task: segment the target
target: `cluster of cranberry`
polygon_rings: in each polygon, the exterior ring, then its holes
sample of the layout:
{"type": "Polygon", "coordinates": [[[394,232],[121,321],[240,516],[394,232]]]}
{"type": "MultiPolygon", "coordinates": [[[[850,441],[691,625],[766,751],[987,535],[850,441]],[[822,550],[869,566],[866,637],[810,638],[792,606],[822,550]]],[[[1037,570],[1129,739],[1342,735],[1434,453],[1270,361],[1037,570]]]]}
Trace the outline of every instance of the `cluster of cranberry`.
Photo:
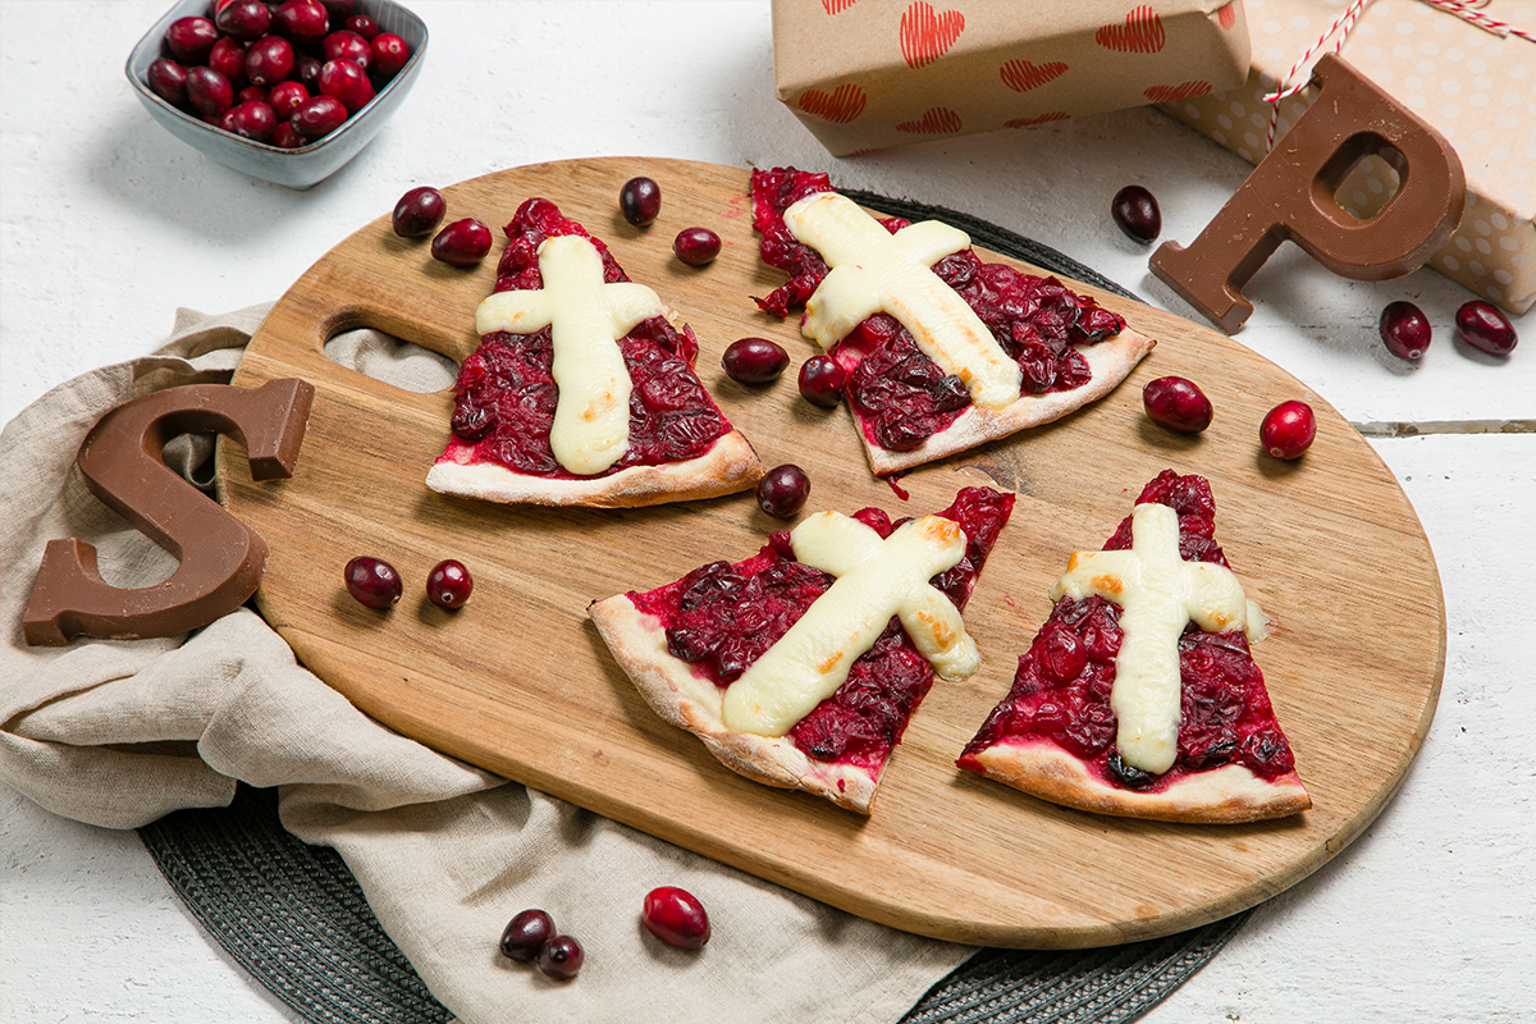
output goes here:
{"type": "MultiPolygon", "coordinates": [[[[558,980],[569,980],[577,975],[584,961],[584,951],[579,941],[571,936],[558,933],[551,915],[542,909],[530,908],[516,914],[503,931],[499,945],[501,953],[509,959],[520,962],[532,962],[548,977],[558,980]]],[[[708,916],[699,900],[686,890],[671,885],[652,889],[645,897],[641,918],[646,929],[659,940],[675,948],[697,950],[707,944],[711,933],[708,916]]]]}
{"type": "Polygon", "coordinates": [[[291,150],[304,147],[333,132],[360,110],[403,68],[412,55],[408,43],[398,34],[384,32],[373,18],[358,12],[355,0],[292,0],[271,4],[258,0],[214,0],[205,16],[186,16],[171,23],[164,36],[165,55],[149,65],[147,84],[162,99],[215,127],[253,141],[291,150]]]}

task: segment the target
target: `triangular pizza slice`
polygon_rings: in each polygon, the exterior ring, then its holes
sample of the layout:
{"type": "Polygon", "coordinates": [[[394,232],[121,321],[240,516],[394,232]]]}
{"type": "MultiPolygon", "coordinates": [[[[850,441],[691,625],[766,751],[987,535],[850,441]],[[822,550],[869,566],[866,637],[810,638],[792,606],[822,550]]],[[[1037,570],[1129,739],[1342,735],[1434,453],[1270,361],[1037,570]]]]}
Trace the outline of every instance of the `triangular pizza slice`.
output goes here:
{"type": "Polygon", "coordinates": [[[831,188],[827,175],[779,168],[752,172],[752,210],[763,260],[791,275],[789,281],[757,302],[764,310],[784,317],[803,306],[802,332],[826,350],[845,372],[845,392],[873,471],[879,476],[923,464],[1061,417],[1109,393],[1155,345],[1152,339],[1126,326],[1123,318],[1055,280],[1023,273],[1007,264],[981,262],[964,231],[936,220],[877,219],[831,188]]]}
{"type": "Polygon", "coordinates": [[[509,241],[500,259],[494,289],[477,310],[476,324],[483,341],[458,372],[450,441],[426,477],[428,486],[438,492],[503,502],[620,507],[717,496],[754,487],[763,471],[749,441],[726,420],[693,368],[699,345],[688,326],[675,327],[673,313],[650,288],[630,281],[604,244],[544,198],[525,201],[505,229],[509,241]]]}
{"type": "Polygon", "coordinates": [[[1245,594],[1214,538],[1214,498],[1205,478],[1166,471],[1149,483],[1102,552],[1076,552],[1052,589],[1053,611],[1020,661],[1011,689],[964,750],[957,765],[1052,802],[1094,812],[1183,822],[1235,823],[1289,816],[1312,806],[1248,643],[1266,632],[1267,617],[1245,594]]]}
{"type": "Polygon", "coordinates": [[[589,613],[618,663],[660,717],[696,735],[722,764],[757,782],[814,793],[854,811],[869,813],[885,765],[935,678],[958,679],[974,673],[980,658],[960,616],[985,561],[1013,507],[1014,495],[968,486],[942,513],[895,522],[873,507],[848,516],[831,511],[809,516],[792,530],[775,532],[757,555],[736,563],[715,561],[655,590],[618,595],[592,604],[589,613]]]}

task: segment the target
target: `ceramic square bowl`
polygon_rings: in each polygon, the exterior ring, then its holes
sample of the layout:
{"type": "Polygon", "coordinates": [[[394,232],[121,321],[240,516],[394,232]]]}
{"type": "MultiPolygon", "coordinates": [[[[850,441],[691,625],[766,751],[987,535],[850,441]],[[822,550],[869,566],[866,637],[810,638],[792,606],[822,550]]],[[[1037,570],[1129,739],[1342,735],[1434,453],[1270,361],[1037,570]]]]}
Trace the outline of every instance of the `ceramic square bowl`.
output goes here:
{"type": "Polygon", "coordinates": [[[181,0],[156,22],[134,48],[124,70],[149,114],[174,136],[225,165],[251,176],[296,189],[309,189],[341,168],[370,142],[408,94],[422,67],[429,36],[423,21],[408,9],[386,0],[358,0],[357,12],[373,18],[384,32],[392,32],[405,40],[412,54],[406,65],[378,92],[374,99],[327,136],[301,148],[289,150],[258,142],[218,129],[165,101],[148,86],[147,76],[150,65],[164,53],[163,40],[167,27],[182,16],[207,16],[209,0],[181,0]]]}

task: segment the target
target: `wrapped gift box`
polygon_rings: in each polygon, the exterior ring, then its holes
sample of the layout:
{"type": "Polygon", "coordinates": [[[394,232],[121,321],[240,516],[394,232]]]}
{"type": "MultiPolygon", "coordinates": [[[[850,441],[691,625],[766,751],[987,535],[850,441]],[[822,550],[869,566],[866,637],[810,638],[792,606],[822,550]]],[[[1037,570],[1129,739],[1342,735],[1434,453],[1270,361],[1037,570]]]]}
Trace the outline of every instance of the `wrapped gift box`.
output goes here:
{"type": "Polygon", "coordinates": [[[1241,0],[1077,0],[1071,3],[1022,3],[1017,0],[773,0],[773,42],[777,93],[834,156],[946,136],[1020,127],[1239,87],[1248,73],[1249,41],[1241,0]]]}
{"type": "MultiPolygon", "coordinates": [[[[1475,25],[1424,0],[1370,0],[1343,38],[1336,32],[1304,62],[1291,83],[1305,82],[1312,62],[1323,53],[1334,51],[1438,130],[1453,144],[1462,161],[1469,189],[1462,224],[1429,265],[1510,312],[1523,314],[1536,300],[1536,41],[1475,25]]],[[[1166,102],[1162,108],[1255,164],[1267,153],[1273,106],[1265,100],[1351,6],[1350,0],[1246,0],[1253,64],[1246,83],[1239,88],[1166,102]]],[[[1382,159],[1369,158],[1357,166],[1336,196],[1352,215],[1366,218],[1379,211],[1398,186],[1396,171],[1382,159]]],[[[1464,4],[1478,17],[1536,35],[1536,9],[1526,0],[1488,0],[1464,4]]],[[[1316,95],[1308,89],[1280,101],[1273,138],[1280,138],[1316,95]]]]}

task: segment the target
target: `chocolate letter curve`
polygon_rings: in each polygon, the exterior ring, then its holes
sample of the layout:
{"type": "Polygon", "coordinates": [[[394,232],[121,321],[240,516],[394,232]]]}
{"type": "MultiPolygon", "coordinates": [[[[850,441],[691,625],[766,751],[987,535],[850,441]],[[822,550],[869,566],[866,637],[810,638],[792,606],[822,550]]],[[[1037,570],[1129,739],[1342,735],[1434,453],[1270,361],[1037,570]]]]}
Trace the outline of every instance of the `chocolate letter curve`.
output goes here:
{"type": "Polygon", "coordinates": [[[1312,76],[1321,93],[1187,249],[1172,242],[1162,244],[1150,259],[1151,271],[1230,335],[1235,332],[1254,310],[1240,290],[1287,238],[1338,275],[1355,280],[1380,281],[1402,276],[1422,266],[1447,240],[1460,221],[1465,202],[1465,181],[1461,162],[1447,140],[1334,54],[1319,60],[1312,76]],[[1397,170],[1402,185],[1380,212],[1365,221],[1357,219],[1337,204],[1334,195],[1347,175],[1362,158],[1378,154],[1397,170]]]}
{"type": "Polygon", "coordinates": [[[139,589],[113,588],[100,578],[95,547],[77,539],[49,541],[23,620],[24,638],[31,645],[61,645],[80,635],[117,639],[169,636],[206,625],[240,606],[259,586],[269,552],[262,538],[167,466],[161,456],[166,443],[185,432],[229,433],[246,444],[253,480],[261,481],[292,476],[313,400],[314,386],[300,379],[282,379],[251,389],[222,385],[191,385],[155,392],[113,409],[95,425],[83,442],[76,461],[92,493],[181,561],[175,572],[162,583],[139,589]]]}

